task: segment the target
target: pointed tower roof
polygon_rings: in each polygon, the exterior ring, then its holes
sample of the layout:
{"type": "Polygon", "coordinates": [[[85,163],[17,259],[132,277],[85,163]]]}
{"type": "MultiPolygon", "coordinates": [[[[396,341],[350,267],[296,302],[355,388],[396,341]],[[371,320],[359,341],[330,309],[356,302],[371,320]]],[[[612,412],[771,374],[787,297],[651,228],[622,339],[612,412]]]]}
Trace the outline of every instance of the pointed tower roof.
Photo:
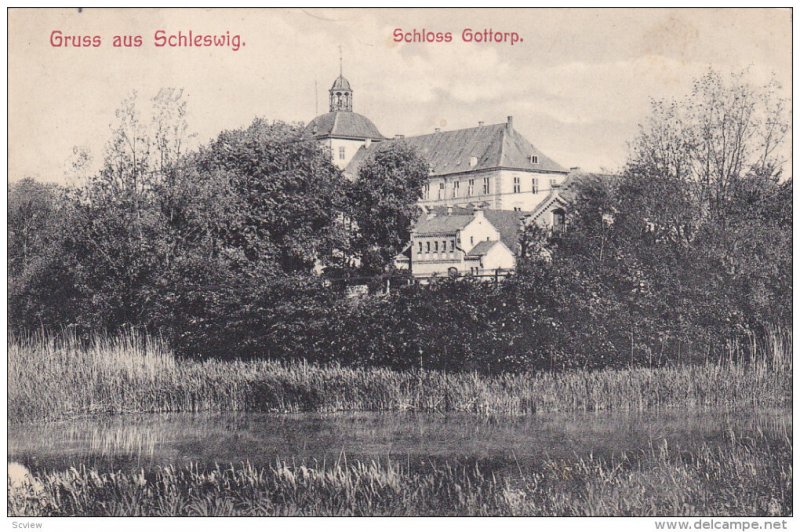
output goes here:
{"type": "Polygon", "coordinates": [[[337,90],[348,91],[352,91],[351,85],[350,85],[349,81],[340,74],[336,79],[333,84],[330,90],[334,91],[337,90]]]}
{"type": "Polygon", "coordinates": [[[306,127],[306,131],[312,136],[319,139],[326,138],[335,138],[357,140],[363,140],[370,139],[376,141],[386,140],[371,120],[364,116],[353,111],[353,90],[351,84],[343,75],[341,71],[341,54],[340,56],[340,73],[333,83],[330,89],[329,112],[314,118],[306,127]]]}

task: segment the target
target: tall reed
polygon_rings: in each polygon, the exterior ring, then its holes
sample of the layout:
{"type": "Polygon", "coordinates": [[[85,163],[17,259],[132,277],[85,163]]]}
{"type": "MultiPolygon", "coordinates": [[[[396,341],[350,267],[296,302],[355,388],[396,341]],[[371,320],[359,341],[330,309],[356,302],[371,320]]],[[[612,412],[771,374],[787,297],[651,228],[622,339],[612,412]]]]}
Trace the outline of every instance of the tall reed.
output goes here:
{"type": "Polygon", "coordinates": [[[377,411],[470,412],[474,413],[519,415],[537,412],[602,411],[614,410],[637,411],[665,407],[770,407],[791,405],[792,332],[775,330],[763,343],[753,345],[747,357],[737,355],[700,365],[487,376],[470,373],[450,373],[422,370],[408,371],[311,365],[303,362],[188,360],[175,358],[162,341],[133,332],[114,336],[96,336],[84,344],[68,332],[58,335],[10,336],[8,350],[8,416],[11,423],[39,420],[52,420],[97,413],[233,411],[289,412],[362,410],[377,411]]]}
{"type": "Polygon", "coordinates": [[[207,469],[194,465],[149,470],[107,472],[84,468],[38,474],[26,482],[9,486],[8,513],[14,516],[117,516],[354,515],[558,515],[654,515],[785,516],[793,514],[790,435],[761,433],[753,438],[731,435],[716,445],[704,443],[694,449],[672,449],[661,443],[629,455],[600,459],[588,454],[570,459],[547,460],[517,469],[513,475],[496,475],[478,463],[457,466],[445,463],[431,463],[416,469],[394,460],[348,463],[342,461],[325,466],[279,462],[268,468],[255,468],[247,463],[207,469]]]}

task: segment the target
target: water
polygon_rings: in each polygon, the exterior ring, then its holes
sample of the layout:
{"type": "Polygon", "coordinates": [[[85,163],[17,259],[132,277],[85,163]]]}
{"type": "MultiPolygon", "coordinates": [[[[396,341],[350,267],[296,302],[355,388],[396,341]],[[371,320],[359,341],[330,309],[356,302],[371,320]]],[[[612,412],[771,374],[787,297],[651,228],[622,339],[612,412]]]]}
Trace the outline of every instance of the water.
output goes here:
{"type": "Polygon", "coordinates": [[[45,424],[9,426],[8,457],[35,471],[84,466],[110,470],[196,463],[206,465],[248,462],[257,466],[274,464],[276,459],[319,465],[346,460],[399,460],[413,467],[425,467],[429,462],[459,464],[479,462],[493,469],[511,470],[549,458],[608,457],[634,453],[665,444],[676,452],[693,449],[705,442],[713,446],[732,432],[739,438],[753,437],[760,431],[772,435],[791,434],[791,413],[788,409],[744,412],[707,411],[691,413],[680,411],[639,414],[564,414],[490,418],[464,414],[443,415],[391,413],[304,414],[284,415],[254,413],[204,414],[154,414],[93,418],[45,424]]]}

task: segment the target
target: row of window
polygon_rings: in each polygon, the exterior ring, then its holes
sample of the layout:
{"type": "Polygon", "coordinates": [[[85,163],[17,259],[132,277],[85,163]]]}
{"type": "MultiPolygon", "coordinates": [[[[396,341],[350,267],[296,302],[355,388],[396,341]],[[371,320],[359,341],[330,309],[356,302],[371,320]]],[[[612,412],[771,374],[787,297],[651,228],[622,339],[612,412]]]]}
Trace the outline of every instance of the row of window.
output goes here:
{"type": "MultiPolygon", "coordinates": [[[[461,181],[454,181],[450,191],[450,198],[461,198],[461,181]]],[[[446,182],[440,182],[435,199],[439,200],[443,200],[447,198],[446,182]]],[[[474,196],[475,184],[475,179],[469,179],[466,183],[466,195],[462,197],[470,197],[474,196]]],[[[522,193],[521,178],[516,175],[513,179],[513,193],[522,193]]],[[[482,189],[482,194],[487,196],[490,192],[490,177],[483,178],[482,189]]],[[[531,181],[530,191],[535,194],[541,191],[538,178],[534,177],[531,181]]],[[[431,199],[431,189],[430,184],[426,184],[424,188],[424,199],[428,200],[431,199]]],[[[557,185],[557,179],[553,178],[549,180],[551,188],[557,185]]]]}
{"type": "MultiPolygon", "coordinates": [[[[439,245],[439,241],[426,241],[424,246],[426,254],[431,252],[438,253],[440,249],[439,245]]],[[[447,248],[448,240],[441,240],[441,252],[447,252],[447,248]]],[[[449,251],[454,253],[455,249],[455,241],[456,240],[452,239],[448,242],[450,243],[450,247],[449,251]]],[[[418,244],[418,253],[423,253],[423,242],[419,241],[418,244]]]]}
{"type": "MultiPolygon", "coordinates": [[[[466,183],[466,195],[463,197],[471,197],[475,195],[475,179],[469,179],[466,183]]],[[[453,198],[457,198],[462,197],[461,192],[460,181],[454,181],[450,197],[453,198]]],[[[445,182],[440,182],[438,187],[436,199],[441,200],[446,199],[446,186],[445,182]]],[[[482,194],[487,196],[490,192],[490,177],[484,177],[482,183],[482,194]]],[[[431,188],[429,183],[424,186],[424,199],[431,199],[431,188]]]]}
{"type": "MultiPolygon", "coordinates": [[[[513,191],[515,193],[521,193],[521,180],[519,176],[514,176],[513,191]]],[[[538,193],[540,190],[538,180],[538,178],[533,177],[535,178],[531,178],[531,193],[538,193]]],[[[557,179],[551,178],[549,183],[551,188],[555,187],[557,184],[557,179]]]]}

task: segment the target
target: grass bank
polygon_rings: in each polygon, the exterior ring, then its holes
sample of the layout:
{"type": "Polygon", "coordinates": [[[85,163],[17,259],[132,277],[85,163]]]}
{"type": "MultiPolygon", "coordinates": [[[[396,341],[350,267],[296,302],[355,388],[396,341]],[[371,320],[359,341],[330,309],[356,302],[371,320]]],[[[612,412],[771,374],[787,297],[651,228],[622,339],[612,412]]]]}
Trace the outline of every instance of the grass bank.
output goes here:
{"type": "Polygon", "coordinates": [[[60,419],[89,414],[140,412],[191,412],[204,411],[323,412],[355,410],[381,411],[462,412],[515,415],[539,412],[601,411],[619,410],[638,411],[663,407],[770,407],[791,405],[792,332],[774,332],[764,348],[749,352],[746,361],[733,356],[702,365],[489,376],[421,370],[401,371],[308,365],[301,362],[283,363],[271,361],[236,362],[177,360],[160,341],[131,334],[96,338],[84,347],[70,335],[10,337],[8,349],[8,416],[11,423],[60,419]]]}
{"type": "Polygon", "coordinates": [[[454,467],[443,463],[412,472],[400,462],[336,463],[324,469],[280,462],[268,468],[254,468],[246,464],[208,469],[170,466],[150,471],[128,472],[104,472],[84,468],[43,474],[9,484],[8,513],[14,516],[107,516],[366,515],[503,515],[507,516],[640,515],[788,516],[792,514],[792,450],[790,434],[761,434],[743,439],[733,434],[714,446],[704,444],[694,449],[668,449],[664,443],[628,456],[600,460],[589,455],[568,460],[550,460],[519,470],[519,476],[497,478],[479,465],[454,467]]]}

